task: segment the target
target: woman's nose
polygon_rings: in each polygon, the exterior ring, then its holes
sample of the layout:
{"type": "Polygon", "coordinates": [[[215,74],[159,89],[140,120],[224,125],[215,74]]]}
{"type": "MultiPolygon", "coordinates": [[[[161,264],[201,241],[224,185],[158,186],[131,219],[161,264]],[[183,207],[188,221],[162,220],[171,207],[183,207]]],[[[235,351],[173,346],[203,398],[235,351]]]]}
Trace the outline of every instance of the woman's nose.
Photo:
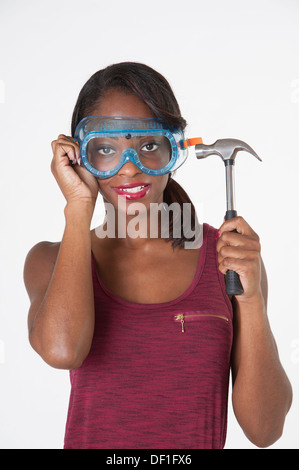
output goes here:
{"type": "Polygon", "coordinates": [[[124,175],[129,177],[133,177],[137,174],[143,173],[142,172],[137,165],[136,166],[135,159],[139,157],[138,156],[135,150],[130,148],[125,150],[122,154],[123,157],[125,157],[125,162],[123,166],[120,169],[118,173],[120,175],[124,175]]]}
{"type": "Polygon", "coordinates": [[[127,161],[121,168],[118,173],[120,175],[129,176],[127,177],[132,177],[138,174],[142,174],[142,171],[138,168],[136,164],[130,160],[131,161],[127,161]]]}

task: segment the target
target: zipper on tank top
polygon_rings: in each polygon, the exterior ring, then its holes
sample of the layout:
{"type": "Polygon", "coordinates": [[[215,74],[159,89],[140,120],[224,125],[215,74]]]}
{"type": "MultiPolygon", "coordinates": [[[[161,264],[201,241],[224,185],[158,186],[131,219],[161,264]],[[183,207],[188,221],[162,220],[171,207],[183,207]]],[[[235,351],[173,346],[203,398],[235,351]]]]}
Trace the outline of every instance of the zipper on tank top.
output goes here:
{"type": "Polygon", "coordinates": [[[187,322],[201,318],[212,317],[217,318],[223,320],[227,323],[229,323],[229,318],[225,316],[217,314],[207,313],[189,313],[191,314],[185,313],[181,313],[174,316],[174,320],[181,323],[181,332],[184,333],[185,331],[185,322],[187,322]]]}

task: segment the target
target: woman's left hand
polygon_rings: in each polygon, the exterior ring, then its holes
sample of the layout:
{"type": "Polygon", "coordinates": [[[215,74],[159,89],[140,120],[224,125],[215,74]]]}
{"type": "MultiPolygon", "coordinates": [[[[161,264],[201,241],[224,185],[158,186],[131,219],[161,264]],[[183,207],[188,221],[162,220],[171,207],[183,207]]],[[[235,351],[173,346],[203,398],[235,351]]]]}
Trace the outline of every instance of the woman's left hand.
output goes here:
{"type": "Polygon", "coordinates": [[[262,296],[261,279],[261,270],[262,266],[261,253],[261,247],[258,235],[253,230],[243,218],[239,216],[230,220],[224,222],[220,228],[218,234],[219,237],[217,245],[219,269],[224,275],[228,269],[238,272],[244,291],[242,295],[237,296],[239,302],[247,301],[262,296]],[[236,229],[238,233],[231,232],[236,229]]]}

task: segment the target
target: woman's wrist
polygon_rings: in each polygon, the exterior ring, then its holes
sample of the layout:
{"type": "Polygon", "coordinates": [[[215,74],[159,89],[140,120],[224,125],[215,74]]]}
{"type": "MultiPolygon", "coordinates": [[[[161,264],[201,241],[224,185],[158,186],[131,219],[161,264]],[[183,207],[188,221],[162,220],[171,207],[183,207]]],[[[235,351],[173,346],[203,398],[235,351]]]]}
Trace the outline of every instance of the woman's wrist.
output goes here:
{"type": "Polygon", "coordinates": [[[67,223],[74,220],[76,224],[86,222],[90,225],[94,210],[94,203],[87,201],[72,201],[67,203],[64,209],[64,214],[67,223]]]}
{"type": "Polygon", "coordinates": [[[248,298],[242,298],[242,296],[235,296],[233,300],[234,307],[238,309],[239,310],[241,314],[246,314],[248,311],[250,315],[251,312],[257,312],[266,313],[266,303],[264,298],[262,294],[262,292],[260,292],[255,294],[255,295],[248,298]]]}

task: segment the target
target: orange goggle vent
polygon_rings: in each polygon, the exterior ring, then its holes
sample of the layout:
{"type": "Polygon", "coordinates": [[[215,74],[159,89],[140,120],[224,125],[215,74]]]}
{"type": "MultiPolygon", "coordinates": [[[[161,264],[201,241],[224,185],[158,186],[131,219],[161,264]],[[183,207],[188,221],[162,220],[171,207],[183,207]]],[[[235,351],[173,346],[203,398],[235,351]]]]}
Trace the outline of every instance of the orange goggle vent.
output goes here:
{"type": "Polygon", "coordinates": [[[197,145],[198,144],[202,144],[203,142],[201,137],[197,137],[199,138],[193,138],[187,139],[183,141],[180,142],[180,147],[185,149],[191,146],[197,145]]]}

